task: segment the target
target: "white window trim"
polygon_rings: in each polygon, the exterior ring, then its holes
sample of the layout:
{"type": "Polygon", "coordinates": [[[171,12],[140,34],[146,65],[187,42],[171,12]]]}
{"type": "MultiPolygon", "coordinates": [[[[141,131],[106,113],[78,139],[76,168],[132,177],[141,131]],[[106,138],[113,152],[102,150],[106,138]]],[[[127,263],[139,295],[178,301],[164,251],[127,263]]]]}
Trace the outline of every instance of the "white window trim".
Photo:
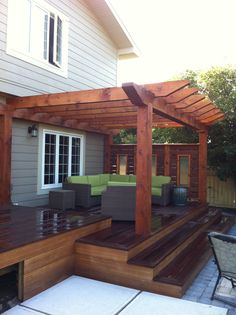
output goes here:
{"type": "MultiPolygon", "coordinates": [[[[64,27],[63,28],[63,38],[62,53],[63,59],[61,67],[59,68],[49,63],[45,60],[40,60],[36,58],[30,54],[20,52],[15,49],[15,47],[12,47],[9,38],[10,27],[8,22],[7,25],[7,38],[6,53],[12,56],[34,65],[44,69],[48,71],[59,75],[63,77],[68,78],[68,39],[69,19],[64,14],[60,12],[52,6],[42,0],[32,0],[38,5],[44,9],[54,13],[60,17],[63,22],[64,27]]],[[[8,17],[10,14],[10,4],[8,7],[8,17]]]]}
{"type": "MultiPolygon", "coordinates": [[[[85,143],[84,135],[82,134],[70,133],[59,131],[52,130],[48,129],[43,129],[42,132],[42,136],[41,134],[42,139],[41,162],[42,160],[41,167],[41,171],[40,188],[41,190],[45,190],[49,189],[62,187],[62,183],[50,184],[45,185],[44,182],[44,175],[45,153],[45,134],[48,133],[58,136],[56,138],[56,161],[55,172],[56,178],[58,178],[59,149],[59,136],[68,136],[69,138],[69,157],[71,157],[71,151],[72,137],[80,138],[80,174],[83,175],[84,173],[84,161],[85,147],[84,143],[85,143]]],[[[70,177],[71,165],[71,158],[69,158],[68,169],[69,167],[69,175],[70,177]]]]}

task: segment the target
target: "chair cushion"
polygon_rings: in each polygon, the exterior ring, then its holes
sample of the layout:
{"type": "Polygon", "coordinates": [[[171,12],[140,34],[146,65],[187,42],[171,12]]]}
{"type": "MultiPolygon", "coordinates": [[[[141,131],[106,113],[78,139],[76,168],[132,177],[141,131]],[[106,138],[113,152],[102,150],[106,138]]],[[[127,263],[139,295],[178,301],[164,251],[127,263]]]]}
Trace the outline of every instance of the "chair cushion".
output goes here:
{"type": "Polygon", "coordinates": [[[129,181],[132,183],[136,183],[136,175],[130,175],[129,177],[129,181]]]}
{"type": "Polygon", "coordinates": [[[89,175],[88,178],[88,183],[91,184],[91,188],[92,187],[100,186],[100,176],[98,175],[89,175]]]}
{"type": "Polygon", "coordinates": [[[167,176],[152,176],[152,186],[155,187],[160,187],[164,184],[170,183],[171,179],[171,177],[167,176]]]}
{"type": "Polygon", "coordinates": [[[68,183],[81,184],[88,184],[88,177],[86,176],[69,176],[68,178],[67,176],[67,181],[68,183]]]}
{"type": "Polygon", "coordinates": [[[100,185],[107,185],[108,182],[110,178],[110,174],[101,174],[99,175],[100,177],[100,185]]]}
{"type": "Polygon", "coordinates": [[[109,181],[108,184],[108,186],[136,186],[136,183],[134,182],[123,182],[109,181]]]}
{"type": "Polygon", "coordinates": [[[129,175],[123,175],[115,174],[110,176],[110,181],[115,182],[129,182],[129,175]]]}
{"type": "Polygon", "coordinates": [[[152,188],[152,195],[159,196],[161,196],[161,193],[162,189],[161,188],[153,187],[152,188]]]}
{"type": "Polygon", "coordinates": [[[101,195],[104,190],[106,190],[107,185],[106,187],[106,185],[102,185],[98,186],[92,186],[91,189],[91,195],[93,196],[97,196],[101,195]]]}

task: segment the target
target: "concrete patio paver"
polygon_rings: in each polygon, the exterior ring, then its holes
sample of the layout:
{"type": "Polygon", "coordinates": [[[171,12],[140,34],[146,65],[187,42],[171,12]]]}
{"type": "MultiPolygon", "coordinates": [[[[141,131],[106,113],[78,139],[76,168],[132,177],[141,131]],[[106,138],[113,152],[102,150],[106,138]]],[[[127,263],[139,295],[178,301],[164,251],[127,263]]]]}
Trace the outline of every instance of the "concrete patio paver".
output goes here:
{"type": "Polygon", "coordinates": [[[54,315],[115,315],[150,315],[227,315],[227,309],[203,304],[186,301],[180,299],[163,296],[147,292],[142,292],[137,290],[102,282],[84,278],[77,276],[73,276],[47,290],[24,302],[20,305],[4,313],[4,315],[37,315],[41,314],[54,315]]]}

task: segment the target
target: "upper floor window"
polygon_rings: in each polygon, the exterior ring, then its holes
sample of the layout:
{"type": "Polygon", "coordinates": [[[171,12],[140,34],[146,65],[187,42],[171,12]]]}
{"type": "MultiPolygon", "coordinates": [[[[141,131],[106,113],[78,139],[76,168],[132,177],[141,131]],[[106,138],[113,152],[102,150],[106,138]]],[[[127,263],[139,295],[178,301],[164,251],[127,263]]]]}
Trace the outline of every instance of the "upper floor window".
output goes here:
{"type": "Polygon", "coordinates": [[[56,73],[66,76],[67,68],[67,57],[68,27],[68,20],[64,15],[42,0],[9,0],[8,22],[7,45],[7,52],[14,56],[56,73]]]}

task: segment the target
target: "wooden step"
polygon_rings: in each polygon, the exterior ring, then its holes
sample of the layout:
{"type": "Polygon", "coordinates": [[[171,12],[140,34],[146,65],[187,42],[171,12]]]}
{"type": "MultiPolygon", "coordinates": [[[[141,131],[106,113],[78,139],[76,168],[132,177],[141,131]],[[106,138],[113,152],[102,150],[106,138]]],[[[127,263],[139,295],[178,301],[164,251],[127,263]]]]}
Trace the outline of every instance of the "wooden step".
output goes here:
{"type": "Polygon", "coordinates": [[[179,255],[165,268],[154,278],[155,282],[167,284],[181,287],[182,295],[194,278],[198,273],[207,261],[211,255],[211,251],[206,232],[203,232],[198,236],[192,244],[191,244],[179,255]]]}
{"type": "Polygon", "coordinates": [[[172,252],[189,237],[195,233],[199,229],[199,225],[195,222],[189,222],[175,230],[162,239],[158,241],[128,261],[129,264],[139,265],[148,267],[153,268],[169,254],[172,252]]]}
{"type": "Polygon", "coordinates": [[[93,246],[103,247],[116,249],[118,250],[127,251],[128,260],[135,256],[148,247],[151,246],[159,240],[168,235],[191,220],[195,220],[195,218],[201,216],[206,213],[207,209],[205,205],[196,205],[192,204],[188,212],[174,220],[168,224],[163,226],[160,230],[154,232],[147,236],[142,236],[135,234],[134,225],[133,226],[122,227],[123,222],[119,228],[119,222],[117,227],[117,223],[113,224],[111,228],[105,230],[98,233],[93,234],[78,240],[78,243],[83,244],[87,244],[93,246]]]}

